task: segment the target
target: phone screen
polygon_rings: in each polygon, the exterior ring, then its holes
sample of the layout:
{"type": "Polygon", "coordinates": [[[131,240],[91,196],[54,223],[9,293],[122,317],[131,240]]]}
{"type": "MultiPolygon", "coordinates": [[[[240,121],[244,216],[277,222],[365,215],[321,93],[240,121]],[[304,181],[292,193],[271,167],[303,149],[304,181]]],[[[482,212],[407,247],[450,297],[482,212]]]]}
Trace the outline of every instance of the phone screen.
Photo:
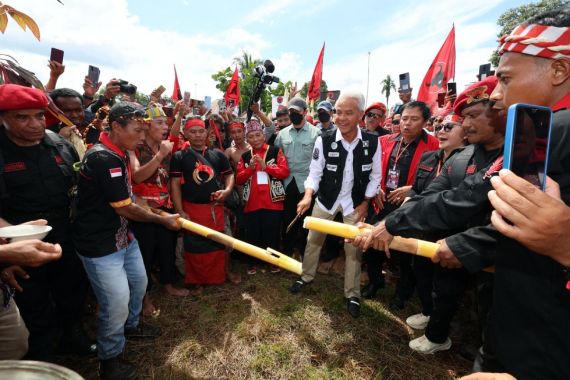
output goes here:
{"type": "Polygon", "coordinates": [[[53,61],[60,63],[60,64],[63,63],[64,51],[56,48],[53,48],[51,49],[50,60],[53,61]]]}
{"type": "Polygon", "coordinates": [[[449,82],[447,85],[447,92],[448,96],[452,96],[457,94],[457,87],[455,82],[449,82]]]}
{"type": "Polygon", "coordinates": [[[524,178],[528,181],[543,189],[545,184],[547,160],[548,155],[547,151],[550,132],[551,118],[551,113],[549,109],[530,106],[522,106],[520,105],[516,108],[514,130],[511,135],[512,139],[509,169],[519,176],[524,178]]]}
{"type": "Polygon", "coordinates": [[[440,108],[444,106],[445,100],[445,98],[446,94],[442,92],[439,92],[437,97],[437,101],[438,105],[440,108]]]}
{"type": "Polygon", "coordinates": [[[89,65],[88,74],[88,78],[91,80],[93,87],[96,87],[98,82],[99,82],[100,70],[99,68],[91,65],[89,65]]]}

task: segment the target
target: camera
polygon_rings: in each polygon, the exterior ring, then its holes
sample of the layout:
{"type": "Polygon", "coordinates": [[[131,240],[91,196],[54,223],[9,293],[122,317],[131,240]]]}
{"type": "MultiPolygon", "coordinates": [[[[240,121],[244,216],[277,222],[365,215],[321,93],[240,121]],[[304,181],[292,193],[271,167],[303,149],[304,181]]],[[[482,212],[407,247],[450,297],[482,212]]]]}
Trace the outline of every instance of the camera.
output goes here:
{"type": "Polygon", "coordinates": [[[250,100],[249,104],[247,108],[247,121],[251,120],[253,113],[251,109],[251,105],[259,101],[262,93],[267,85],[271,85],[273,83],[278,83],[280,82],[279,78],[272,74],[274,72],[275,68],[274,64],[269,60],[265,60],[263,64],[256,67],[254,74],[258,79],[258,81],[250,100]]]}
{"type": "Polygon", "coordinates": [[[125,80],[120,79],[118,80],[120,88],[120,92],[126,94],[133,95],[135,94],[137,90],[137,86],[134,85],[125,80]]]}
{"type": "Polygon", "coordinates": [[[264,85],[269,85],[273,83],[278,83],[280,82],[279,78],[273,75],[275,68],[274,64],[269,60],[265,60],[263,64],[256,67],[255,70],[255,74],[264,85]]]}

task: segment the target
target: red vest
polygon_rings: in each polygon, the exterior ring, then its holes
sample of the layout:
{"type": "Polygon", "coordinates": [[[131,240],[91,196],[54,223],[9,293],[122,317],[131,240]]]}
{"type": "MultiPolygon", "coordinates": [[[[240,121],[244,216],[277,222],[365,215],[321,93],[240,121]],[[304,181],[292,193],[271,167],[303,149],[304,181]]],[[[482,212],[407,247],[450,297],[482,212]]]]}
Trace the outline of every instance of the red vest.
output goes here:
{"type": "MultiPolygon", "coordinates": [[[[412,185],[415,179],[416,172],[423,152],[437,150],[439,147],[439,140],[432,135],[426,134],[427,138],[427,143],[422,137],[420,140],[412,158],[406,183],[407,186],[412,185]]],[[[379,137],[380,141],[382,156],[381,160],[382,170],[382,175],[383,177],[381,183],[382,190],[385,191],[385,177],[388,170],[389,159],[396,144],[399,140],[397,138],[399,134],[393,134],[391,135],[386,135],[379,137]]]]}

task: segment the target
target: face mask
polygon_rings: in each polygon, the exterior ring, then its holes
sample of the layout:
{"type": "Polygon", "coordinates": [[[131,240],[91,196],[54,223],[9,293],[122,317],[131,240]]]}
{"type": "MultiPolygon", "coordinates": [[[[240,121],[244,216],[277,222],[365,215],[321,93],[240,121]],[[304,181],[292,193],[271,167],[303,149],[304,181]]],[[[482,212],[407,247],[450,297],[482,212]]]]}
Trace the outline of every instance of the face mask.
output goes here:
{"type": "Polygon", "coordinates": [[[318,118],[321,123],[325,123],[329,121],[331,117],[329,113],[325,112],[322,112],[318,114],[318,118]]]}
{"type": "Polygon", "coordinates": [[[291,121],[294,125],[299,125],[303,120],[303,115],[296,112],[290,112],[289,116],[291,121]]]}

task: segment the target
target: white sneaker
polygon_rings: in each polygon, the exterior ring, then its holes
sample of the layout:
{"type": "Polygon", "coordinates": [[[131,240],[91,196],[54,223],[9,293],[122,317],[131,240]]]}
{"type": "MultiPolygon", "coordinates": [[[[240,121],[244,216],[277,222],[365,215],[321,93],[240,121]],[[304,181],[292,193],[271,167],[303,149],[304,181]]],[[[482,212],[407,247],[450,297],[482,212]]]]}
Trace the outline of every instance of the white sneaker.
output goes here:
{"type": "Polygon", "coordinates": [[[420,330],[426,328],[430,319],[430,316],[426,316],[421,313],[410,316],[406,320],[406,324],[414,329],[420,330]]]}
{"type": "Polygon", "coordinates": [[[414,339],[409,342],[409,347],[413,350],[420,353],[427,354],[432,354],[436,352],[450,349],[452,342],[448,337],[445,342],[441,344],[434,343],[429,340],[425,335],[421,336],[421,337],[414,339]]]}

